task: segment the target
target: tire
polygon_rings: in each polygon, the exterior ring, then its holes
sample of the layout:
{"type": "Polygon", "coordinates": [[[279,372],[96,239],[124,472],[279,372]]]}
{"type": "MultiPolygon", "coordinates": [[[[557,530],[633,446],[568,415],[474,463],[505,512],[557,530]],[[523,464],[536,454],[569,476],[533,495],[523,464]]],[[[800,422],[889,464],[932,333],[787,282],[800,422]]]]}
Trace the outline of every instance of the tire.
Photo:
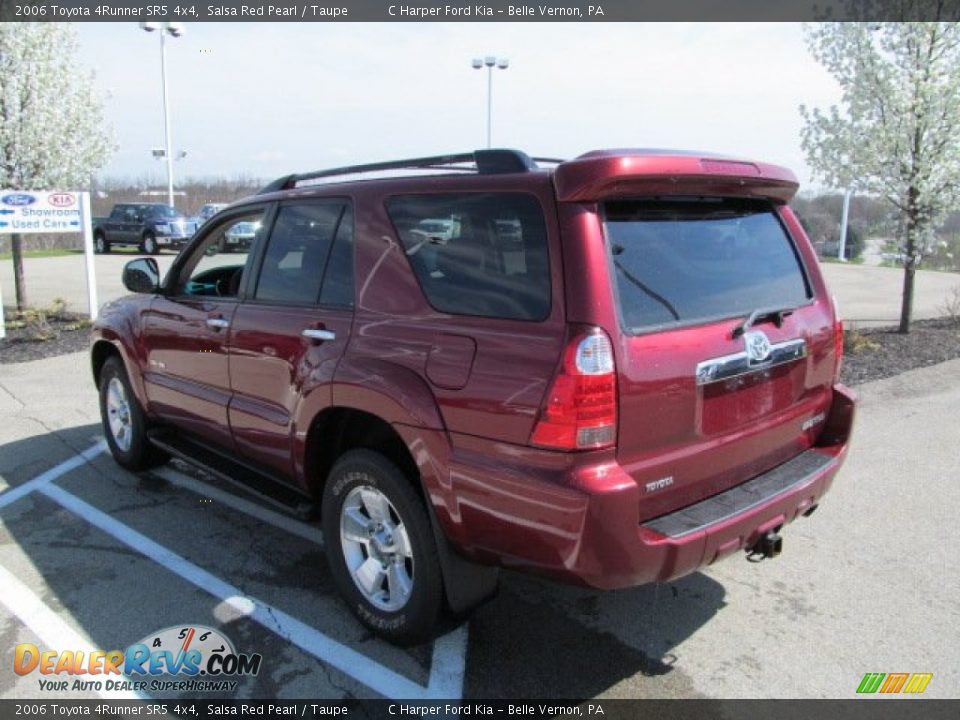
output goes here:
{"type": "Polygon", "coordinates": [[[110,251],[110,244],[106,240],[105,236],[101,233],[97,233],[94,237],[94,251],[98,254],[108,254],[110,251]]]}
{"type": "Polygon", "coordinates": [[[442,573],[429,519],[422,501],[405,475],[383,455],[369,450],[352,450],[340,457],[332,468],[323,492],[322,513],[325,552],[336,586],[357,618],[374,633],[395,644],[410,645],[430,639],[437,624],[443,603],[442,573]],[[357,571],[362,567],[367,568],[361,575],[357,571]]]}
{"type": "Polygon", "coordinates": [[[146,422],[144,414],[131,388],[126,371],[120,358],[114,355],[107,359],[100,372],[99,383],[100,412],[105,436],[111,453],[118,464],[131,471],[138,472],[164,463],[170,458],[167,454],[150,443],[146,435],[146,422]]]}
{"type": "Polygon", "coordinates": [[[148,233],[143,236],[143,241],[141,247],[143,253],[151,255],[155,255],[159,254],[159,247],[155,237],[152,233],[148,233]]]}

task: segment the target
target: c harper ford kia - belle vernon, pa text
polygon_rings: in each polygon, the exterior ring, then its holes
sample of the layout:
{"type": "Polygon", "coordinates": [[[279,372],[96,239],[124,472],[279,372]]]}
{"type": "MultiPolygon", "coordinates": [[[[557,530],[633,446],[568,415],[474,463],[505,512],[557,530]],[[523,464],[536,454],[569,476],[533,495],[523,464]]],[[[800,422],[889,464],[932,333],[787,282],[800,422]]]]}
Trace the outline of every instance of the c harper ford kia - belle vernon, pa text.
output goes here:
{"type": "Polygon", "coordinates": [[[91,363],[109,447],[118,464],[137,472],[177,455],[321,523],[329,566],[336,585],[360,621],[390,641],[409,644],[430,637],[442,612],[463,613],[495,594],[500,566],[599,588],[616,588],[676,578],[740,551],[766,558],[781,553],[783,526],[816,510],[845,458],[856,399],[839,381],[843,330],[808,238],[787,204],[798,188],[792,172],[773,165],[677,151],[629,150],[591,152],[569,161],[533,159],[515,149],[486,151],[341,168],[279,178],[256,195],[223,209],[198,230],[161,280],[154,258],[137,258],[122,271],[130,295],[106,305],[96,323],[91,363]],[[247,253],[219,253],[238,225],[254,229],[247,253]]]}

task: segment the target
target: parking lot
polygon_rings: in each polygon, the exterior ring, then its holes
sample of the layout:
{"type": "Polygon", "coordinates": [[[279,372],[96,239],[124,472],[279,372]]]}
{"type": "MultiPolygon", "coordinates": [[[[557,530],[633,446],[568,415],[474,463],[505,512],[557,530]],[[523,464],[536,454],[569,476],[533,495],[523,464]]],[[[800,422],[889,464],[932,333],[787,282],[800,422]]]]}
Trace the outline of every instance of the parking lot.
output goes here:
{"type": "Polygon", "coordinates": [[[120,470],[105,452],[86,358],[83,353],[2,368],[0,389],[0,698],[97,697],[95,692],[40,692],[37,673],[20,676],[11,671],[15,645],[28,642],[54,650],[123,648],[166,627],[194,624],[218,628],[241,651],[264,656],[260,673],[217,697],[441,697],[445,698],[852,697],[865,672],[933,672],[926,696],[955,698],[960,690],[956,651],[960,637],[960,563],[951,543],[954,508],[960,504],[960,460],[956,451],[956,408],[960,400],[960,360],[863,386],[859,420],[849,462],[819,512],[785,529],[783,556],[754,565],[736,557],[676,582],[606,593],[563,586],[513,573],[504,573],[500,595],[463,625],[441,628],[434,644],[401,650],[374,639],[357,624],[331,588],[317,528],[278,514],[236,491],[172,466],[142,477],[120,470]]]}

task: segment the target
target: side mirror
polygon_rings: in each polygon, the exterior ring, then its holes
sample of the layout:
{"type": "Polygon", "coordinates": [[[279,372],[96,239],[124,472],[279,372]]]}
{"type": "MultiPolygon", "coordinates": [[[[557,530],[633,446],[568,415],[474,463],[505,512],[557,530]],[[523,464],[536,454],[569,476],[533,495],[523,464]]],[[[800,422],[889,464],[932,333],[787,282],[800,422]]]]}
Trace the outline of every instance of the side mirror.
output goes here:
{"type": "Polygon", "coordinates": [[[139,258],[126,263],[122,273],[122,282],[130,292],[151,294],[159,291],[160,277],[159,269],[155,258],[139,258]]]}

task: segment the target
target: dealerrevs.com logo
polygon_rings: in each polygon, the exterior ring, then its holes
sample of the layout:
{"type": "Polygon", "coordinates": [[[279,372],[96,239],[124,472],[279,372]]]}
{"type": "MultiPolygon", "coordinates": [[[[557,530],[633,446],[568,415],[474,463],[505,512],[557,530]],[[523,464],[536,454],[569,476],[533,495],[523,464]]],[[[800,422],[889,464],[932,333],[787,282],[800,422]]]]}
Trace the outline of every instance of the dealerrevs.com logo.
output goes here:
{"type": "Polygon", "coordinates": [[[169,627],[152,634],[122,650],[99,650],[87,652],[79,650],[41,650],[31,642],[16,645],[14,657],[14,672],[21,676],[38,673],[39,690],[44,691],[153,691],[206,692],[235,690],[241,677],[258,675],[262,661],[261,654],[238,653],[230,640],[218,630],[199,625],[169,627]]]}

